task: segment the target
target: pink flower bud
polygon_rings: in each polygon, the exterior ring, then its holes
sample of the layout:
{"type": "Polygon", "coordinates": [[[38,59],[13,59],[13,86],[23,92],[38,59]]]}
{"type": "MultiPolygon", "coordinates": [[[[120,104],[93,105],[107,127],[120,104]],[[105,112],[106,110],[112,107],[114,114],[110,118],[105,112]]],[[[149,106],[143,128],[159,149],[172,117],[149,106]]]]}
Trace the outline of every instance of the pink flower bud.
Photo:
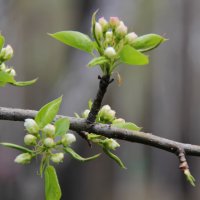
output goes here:
{"type": "Polygon", "coordinates": [[[110,26],[113,27],[117,27],[120,23],[120,21],[118,17],[110,17],[110,21],[108,22],[110,22],[110,26]]]}
{"type": "Polygon", "coordinates": [[[130,32],[132,33],[127,34],[125,38],[128,44],[132,44],[137,37],[138,37],[136,33],[134,32],[130,32]]]}
{"type": "Polygon", "coordinates": [[[121,20],[119,26],[117,26],[116,30],[116,34],[120,37],[124,37],[127,33],[128,28],[127,30],[127,28],[121,20]]]}

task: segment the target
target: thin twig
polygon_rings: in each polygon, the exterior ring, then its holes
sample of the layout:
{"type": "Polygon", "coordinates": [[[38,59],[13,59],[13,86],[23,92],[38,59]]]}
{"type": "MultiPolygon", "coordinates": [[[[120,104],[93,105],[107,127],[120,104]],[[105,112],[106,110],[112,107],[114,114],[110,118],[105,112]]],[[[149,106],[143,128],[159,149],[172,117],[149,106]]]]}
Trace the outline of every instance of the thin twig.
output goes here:
{"type": "MultiPolygon", "coordinates": [[[[106,137],[124,140],[126,141],[145,144],[146,145],[151,146],[176,154],[181,149],[183,150],[186,155],[196,156],[200,156],[200,146],[196,145],[182,143],[171,140],[157,136],[154,135],[150,133],[146,133],[138,131],[132,131],[124,129],[117,128],[109,125],[96,123],[91,125],[92,124],[88,124],[86,120],[72,117],[68,117],[70,121],[70,129],[77,132],[83,131],[91,133],[95,133],[106,137]]],[[[0,107],[0,120],[20,121],[24,121],[27,118],[34,118],[37,113],[37,111],[12,108],[10,108],[0,107]]],[[[56,118],[66,117],[67,116],[57,115],[56,118]]]]}
{"type": "Polygon", "coordinates": [[[111,79],[110,81],[110,75],[105,75],[101,77],[99,76],[98,75],[98,79],[100,79],[98,92],[97,93],[96,97],[93,102],[91,110],[88,116],[87,121],[88,123],[93,124],[95,122],[96,118],[97,115],[101,107],[102,101],[107,89],[108,85],[112,82],[113,82],[114,79],[111,79]]]}

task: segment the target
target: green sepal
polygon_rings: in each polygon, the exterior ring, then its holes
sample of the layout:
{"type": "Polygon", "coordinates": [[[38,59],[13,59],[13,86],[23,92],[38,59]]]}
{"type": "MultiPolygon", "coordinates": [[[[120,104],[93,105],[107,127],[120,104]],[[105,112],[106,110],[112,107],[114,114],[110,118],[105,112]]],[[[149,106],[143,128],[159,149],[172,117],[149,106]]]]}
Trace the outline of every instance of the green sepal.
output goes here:
{"type": "Polygon", "coordinates": [[[129,45],[125,45],[120,52],[119,57],[120,55],[120,61],[129,65],[145,65],[149,63],[149,59],[148,56],[145,55],[135,49],[129,45]]]}
{"type": "Polygon", "coordinates": [[[58,119],[55,123],[55,129],[56,127],[55,132],[55,136],[61,136],[65,134],[67,132],[68,132],[70,124],[70,122],[68,118],[62,118],[58,119]]]}
{"type": "Polygon", "coordinates": [[[55,117],[59,110],[61,102],[62,102],[62,97],[60,97],[48,103],[40,109],[35,117],[35,120],[40,128],[42,128],[49,123],[51,123],[55,117]]]}
{"type": "Polygon", "coordinates": [[[91,157],[85,158],[84,158],[75,152],[72,148],[68,147],[65,147],[64,150],[65,152],[70,154],[72,157],[73,158],[79,161],[84,162],[90,161],[95,159],[101,155],[99,154],[97,154],[91,157]]]}
{"type": "Polygon", "coordinates": [[[61,195],[61,190],[57,176],[55,168],[52,166],[47,166],[45,170],[45,174],[44,172],[45,178],[44,176],[45,180],[45,199],[48,200],[60,200],[62,193],[61,195]]]}
{"type": "Polygon", "coordinates": [[[6,147],[12,148],[18,150],[22,152],[27,153],[33,154],[34,152],[31,150],[25,147],[18,145],[10,143],[0,143],[2,145],[6,147]]]}
{"type": "Polygon", "coordinates": [[[87,35],[80,32],[74,31],[60,31],[62,32],[57,32],[53,34],[48,34],[52,37],[58,40],[63,43],[75,48],[79,49],[88,53],[91,53],[93,51],[94,47],[92,40],[87,35]]]}
{"type": "Polygon", "coordinates": [[[152,50],[157,47],[162,43],[166,41],[167,39],[159,35],[155,34],[148,34],[146,35],[141,36],[137,38],[136,38],[132,44],[130,45],[133,47],[137,50],[141,52],[146,52],[152,50]]]}
{"type": "Polygon", "coordinates": [[[112,126],[119,128],[120,128],[136,131],[140,131],[141,129],[141,127],[139,127],[135,124],[131,122],[127,122],[123,123],[113,123],[112,126]]]}
{"type": "Polygon", "coordinates": [[[103,151],[112,159],[118,164],[121,168],[126,169],[125,165],[123,163],[120,158],[107,149],[105,148],[103,148],[103,151]]]}
{"type": "Polygon", "coordinates": [[[109,61],[106,57],[102,56],[95,58],[91,60],[88,64],[89,67],[93,67],[97,65],[101,65],[109,62],[109,61]]]}

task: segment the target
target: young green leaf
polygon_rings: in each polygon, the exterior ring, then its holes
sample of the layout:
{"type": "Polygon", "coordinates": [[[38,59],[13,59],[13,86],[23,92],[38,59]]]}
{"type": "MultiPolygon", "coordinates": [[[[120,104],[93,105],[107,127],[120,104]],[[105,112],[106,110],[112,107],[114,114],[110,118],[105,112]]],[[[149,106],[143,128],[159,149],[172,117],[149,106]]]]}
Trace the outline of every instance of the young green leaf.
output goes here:
{"type": "Polygon", "coordinates": [[[46,200],[60,200],[61,196],[61,191],[59,183],[56,172],[55,168],[53,166],[49,166],[47,167],[46,167],[44,175],[45,175],[45,194],[46,200]]]}
{"type": "Polygon", "coordinates": [[[163,37],[159,35],[155,34],[146,34],[148,35],[144,35],[139,37],[134,40],[133,44],[130,45],[135,48],[137,50],[141,52],[144,52],[149,51],[157,47],[162,43],[166,41],[167,40],[163,37]]]}
{"type": "Polygon", "coordinates": [[[125,165],[123,163],[118,156],[117,156],[109,151],[108,149],[104,148],[103,147],[103,151],[112,159],[118,164],[121,168],[126,169],[125,165]]]}
{"type": "Polygon", "coordinates": [[[31,153],[32,155],[33,151],[29,149],[22,146],[10,143],[0,143],[1,145],[11,148],[21,151],[27,153],[31,153]]]}
{"type": "Polygon", "coordinates": [[[62,118],[58,119],[55,123],[56,130],[55,131],[55,135],[57,136],[61,136],[67,132],[69,130],[70,122],[68,118],[62,118]]]}
{"type": "Polygon", "coordinates": [[[90,38],[86,35],[82,33],[75,31],[63,31],[52,34],[49,34],[49,35],[65,44],[66,44],[75,48],[79,49],[88,53],[90,53],[92,52],[94,48],[93,43],[90,38]]]}
{"type": "Polygon", "coordinates": [[[5,40],[3,36],[0,34],[0,53],[4,45],[5,40]]]}
{"type": "Polygon", "coordinates": [[[102,56],[100,57],[95,58],[88,63],[89,68],[90,67],[93,67],[97,65],[101,65],[109,62],[109,61],[106,57],[102,56]]]}
{"type": "Polygon", "coordinates": [[[95,155],[91,157],[85,158],[84,158],[78,154],[72,149],[69,147],[68,147],[64,148],[64,150],[65,152],[70,154],[72,157],[73,158],[80,161],[84,162],[93,160],[100,156],[100,154],[95,155]]]}
{"type": "Polygon", "coordinates": [[[28,81],[24,81],[22,82],[20,81],[21,82],[15,81],[11,83],[13,85],[22,87],[23,86],[28,86],[34,84],[37,80],[38,78],[28,81]]]}
{"type": "Polygon", "coordinates": [[[141,127],[139,127],[135,124],[130,122],[126,122],[124,123],[115,123],[111,125],[119,128],[122,128],[135,131],[140,131],[141,129],[141,127]]]}
{"type": "Polygon", "coordinates": [[[145,55],[138,51],[132,47],[128,45],[127,45],[123,47],[120,53],[120,58],[121,62],[131,65],[145,65],[149,63],[149,61],[148,56],[145,55]]]}
{"type": "Polygon", "coordinates": [[[40,128],[42,128],[49,123],[51,123],[55,117],[59,110],[60,105],[62,101],[62,97],[60,97],[50,102],[41,108],[35,117],[35,120],[40,128]]]}

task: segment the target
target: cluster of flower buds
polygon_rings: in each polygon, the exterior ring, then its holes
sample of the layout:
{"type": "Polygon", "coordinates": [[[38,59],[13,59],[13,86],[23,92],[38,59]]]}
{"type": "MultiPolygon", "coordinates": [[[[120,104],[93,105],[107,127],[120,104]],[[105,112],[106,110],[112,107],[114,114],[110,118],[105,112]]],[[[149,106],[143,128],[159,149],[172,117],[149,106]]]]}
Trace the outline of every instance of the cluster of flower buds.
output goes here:
{"type": "Polygon", "coordinates": [[[14,67],[9,67],[9,68],[4,64],[6,63],[2,63],[0,66],[0,71],[6,72],[7,73],[11,75],[12,76],[16,76],[16,71],[12,68],[14,67]]]}
{"type": "Polygon", "coordinates": [[[104,54],[107,58],[112,59],[117,58],[118,53],[125,44],[129,44],[131,45],[138,36],[133,32],[128,33],[128,29],[124,22],[122,21],[117,17],[110,17],[109,21],[108,21],[103,17],[101,17],[95,22],[93,31],[94,37],[98,42],[103,50],[104,54]]]}
{"type": "MultiPolygon", "coordinates": [[[[67,133],[63,134],[60,138],[57,138],[56,134],[56,129],[54,125],[50,124],[48,124],[41,129],[39,127],[37,123],[34,119],[26,119],[24,125],[27,132],[27,133],[24,138],[24,141],[25,145],[29,146],[33,146],[36,152],[44,153],[48,152],[50,156],[50,160],[55,163],[59,163],[63,161],[64,157],[64,153],[62,152],[57,153],[53,153],[51,152],[59,146],[62,145],[62,147],[66,147],[69,146],[76,141],[76,137],[72,134],[71,133],[67,133]]],[[[30,153],[25,153],[18,155],[15,160],[15,162],[22,164],[28,164],[31,160],[34,156],[37,156],[30,153]]]]}

